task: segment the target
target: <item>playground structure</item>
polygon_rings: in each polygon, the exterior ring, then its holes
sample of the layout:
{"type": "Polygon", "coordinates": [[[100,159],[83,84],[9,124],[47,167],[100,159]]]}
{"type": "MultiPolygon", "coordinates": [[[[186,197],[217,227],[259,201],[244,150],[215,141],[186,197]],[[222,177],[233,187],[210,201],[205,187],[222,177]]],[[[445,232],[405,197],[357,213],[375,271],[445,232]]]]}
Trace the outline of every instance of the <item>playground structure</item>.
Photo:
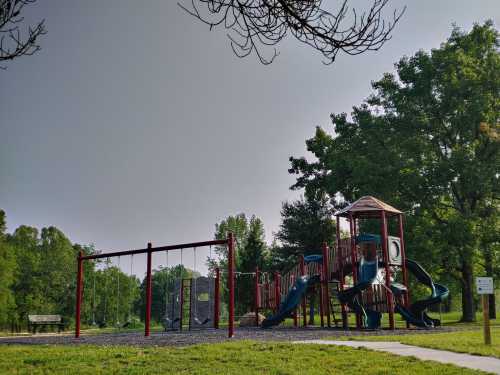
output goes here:
{"type": "MultiPolygon", "coordinates": [[[[275,313],[263,322],[262,326],[266,328],[279,324],[285,319],[290,317],[294,319],[294,326],[298,325],[297,316],[301,310],[303,321],[303,327],[307,325],[306,303],[308,296],[317,292],[319,296],[319,310],[321,325],[330,327],[332,319],[337,324],[332,297],[336,297],[340,304],[340,312],[343,328],[348,328],[348,313],[355,313],[356,328],[378,329],[381,325],[382,313],[389,314],[389,329],[395,329],[394,312],[399,313],[409,326],[428,328],[439,326],[441,321],[429,317],[426,312],[427,308],[441,302],[448,297],[449,291],[445,286],[433,282],[431,276],[416,262],[406,258],[403,230],[403,213],[395,208],[371,196],[361,198],[336,214],[337,236],[335,247],[330,247],[324,242],[321,254],[301,257],[296,266],[283,275],[276,273],[273,282],[260,283],[256,280],[255,297],[256,320],[259,309],[272,309],[275,313]],[[424,284],[432,291],[429,297],[410,304],[410,292],[408,286],[408,271],[414,275],[419,283],[424,284]],[[379,221],[380,234],[358,233],[361,220],[379,221]],[[340,218],[348,219],[350,236],[346,238],[340,237],[340,218]],[[397,232],[397,236],[389,236],[389,223],[391,219],[397,221],[392,223],[397,232]]],[[[314,315],[311,303],[310,316],[314,315]]]]}
{"type": "MultiPolygon", "coordinates": [[[[335,214],[337,226],[336,243],[331,247],[324,243],[319,254],[300,257],[295,265],[287,273],[263,272],[257,268],[254,272],[241,273],[235,270],[235,238],[230,232],[226,239],[156,247],[150,244],[144,249],[88,255],[79,254],[76,295],[75,338],[80,336],[84,265],[85,261],[139,254],[147,254],[144,330],[145,337],[150,335],[152,295],[152,256],[156,253],[169,251],[193,248],[196,257],[196,248],[216,246],[227,246],[228,261],[226,274],[228,317],[228,336],[233,338],[235,317],[235,279],[238,274],[254,277],[254,298],[255,326],[259,326],[259,313],[273,311],[260,325],[263,329],[278,325],[288,318],[292,318],[295,327],[313,324],[315,315],[314,306],[318,306],[321,327],[338,327],[340,322],[345,330],[349,327],[348,314],[354,314],[357,329],[377,329],[381,327],[382,313],[388,313],[389,329],[395,329],[394,312],[399,313],[409,326],[428,328],[439,326],[441,321],[429,317],[426,312],[427,308],[441,302],[448,297],[449,291],[445,286],[433,282],[431,276],[416,262],[406,258],[403,231],[403,213],[395,208],[368,195],[360,199],[335,214]],[[429,297],[410,304],[410,292],[408,286],[408,271],[432,291],[429,297]],[[363,220],[379,223],[380,234],[358,233],[363,220]],[[348,219],[350,237],[341,239],[340,218],[348,219]],[[389,234],[389,227],[396,233],[389,234]]],[[[166,331],[183,329],[186,314],[189,329],[219,328],[221,297],[221,270],[217,268],[213,277],[199,277],[179,279],[167,295],[163,324],[166,331]]]]}

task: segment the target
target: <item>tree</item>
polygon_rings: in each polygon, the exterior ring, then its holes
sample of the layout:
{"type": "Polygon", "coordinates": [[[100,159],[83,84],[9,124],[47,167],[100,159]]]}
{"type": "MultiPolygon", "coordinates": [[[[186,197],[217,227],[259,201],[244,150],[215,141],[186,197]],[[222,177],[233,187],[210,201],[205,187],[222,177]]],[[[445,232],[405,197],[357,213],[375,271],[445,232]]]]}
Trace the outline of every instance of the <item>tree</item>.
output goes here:
{"type": "Polygon", "coordinates": [[[40,235],[38,229],[22,225],[7,237],[8,244],[14,249],[16,263],[15,270],[15,278],[12,288],[16,302],[16,316],[18,323],[26,322],[27,314],[61,314],[67,319],[71,319],[74,314],[76,278],[76,258],[77,250],[63,233],[55,227],[42,228],[40,235]]]}
{"type": "MultiPolygon", "coordinates": [[[[248,221],[245,214],[241,213],[234,216],[230,216],[215,225],[215,230],[214,239],[219,240],[226,239],[229,232],[233,233],[235,240],[235,265],[238,265],[238,257],[245,245],[248,232],[248,221]]],[[[214,248],[217,259],[214,258],[209,260],[209,268],[213,271],[214,267],[218,267],[222,270],[227,270],[227,263],[228,251],[226,246],[218,246],[214,248]]]]}
{"type": "Polygon", "coordinates": [[[69,317],[74,315],[76,280],[76,252],[70,240],[65,236],[63,232],[52,226],[46,228],[42,228],[38,250],[40,254],[40,269],[39,278],[42,286],[41,293],[44,305],[43,313],[56,313],[69,317]]]}
{"type": "Polygon", "coordinates": [[[6,225],[5,212],[0,209],[0,327],[4,327],[13,320],[15,312],[15,299],[11,288],[14,282],[15,268],[16,264],[13,250],[6,240],[6,225]]]}
{"type": "Polygon", "coordinates": [[[255,280],[251,273],[255,272],[257,266],[261,271],[265,271],[267,267],[268,249],[265,240],[265,236],[263,222],[258,218],[253,215],[250,220],[244,246],[241,250],[238,257],[237,270],[244,274],[240,277],[237,276],[237,299],[238,315],[253,310],[254,304],[254,285],[255,280]]]}
{"type": "Polygon", "coordinates": [[[106,259],[105,266],[95,270],[92,276],[88,277],[86,285],[88,289],[84,296],[85,300],[84,307],[86,315],[82,314],[83,320],[89,323],[95,323],[101,326],[117,326],[121,327],[126,323],[132,322],[134,315],[137,313],[138,301],[140,297],[139,280],[133,275],[127,275],[116,265],[112,267],[106,259]],[[91,307],[90,311],[85,307],[91,307]]]}
{"type": "MultiPolygon", "coordinates": [[[[473,286],[474,262],[481,253],[478,248],[481,236],[479,229],[490,218],[498,213],[500,190],[500,145],[498,136],[500,123],[500,72],[499,35],[490,22],[480,25],[475,25],[468,34],[455,27],[450,38],[438,48],[428,53],[420,51],[411,57],[402,58],[396,65],[397,75],[387,74],[373,85],[375,92],[363,105],[354,108],[350,122],[346,114],[332,115],[335,137],[318,128],[314,137],[307,141],[307,147],[318,159],[310,163],[304,158],[291,158],[291,172],[299,175],[293,188],[304,188],[311,194],[326,194],[351,202],[363,195],[376,195],[408,213],[407,232],[411,235],[420,226],[440,232],[442,237],[441,259],[436,260],[461,282],[463,321],[475,320],[473,286]],[[423,221],[429,219],[435,224],[431,227],[423,221]]],[[[408,240],[408,249],[411,254],[413,244],[408,240]]],[[[334,203],[339,207],[343,202],[337,198],[334,203]]]]}
{"type": "Polygon", "coordinates": [[[234,53],[239,57],[245,57],[254,52],[263,64],[271,64],[278,54],[275,47],[269,58],[265,56],[262,49],[277,45],[288,35],[292,35],[296,40],[309,46],[321,53],[326,64],[332,64],[340,50],[351,56],[367,51],[380,49],[385,42],[390,39],[390,35],[405,10],[393,12],[392,21],[386,22],[381,15],[389,0],[374,0],[368,11],[360,14],[353,8],[351,13],[347,0],[339,2],[340,7],[335,11],[330,11],[325,8],[322,0],[253,0],[249,1],[233,0],[191,0],[191,8],[179,5],[187,12],[212,28],[222,26],[229,31],[228,37],[234,53]]]}
{"type": "Polygon", "coordinates": [[[44,303],[41,297],[44,286],[41,283],[39,276],[41,272],[40,265],[40,255],[38,249],[39,241],[37,228],[22,225],[15,230],[13,234],[7,237],[8,242],[13,248],[15,253],[16,267],[15,280],[12,289],[15,297],[16,309],[16,323],[25,322],[29,313],[33,313],[42,310],[44,303]]]}
{"type": "MultiPolygon", "coordinates": [[[[227,238],[227,232],[233,232],[235,239],[235,265],[237,272],[249,273],[254,272],[257,265],[262,269],[266,269],[267,251],[267,246],[265,242],[263,224],[261,220],[253,215],[249,222],[245,214],[242,213],[237,215],[228,217],[216,225],[215,239],[223,239],[227,238]]],[[[251,308],[253,300],[253,287],[251,287],[252,278],[247,275],[236,276],[236,300],[235,302],[237,314],[243,313],[251,308]]],[[[218,267],[223,271],[227,270],[227,250],[226,246],[216,247],[217,259],[212,259],[209,263],[210,268],[218,267]]],[[[227,292],[226,273],[222,272],[221,281],[222,290],[221,299],[227,303],[227,292]]]]}
{"type": "Polygon", "coordinates": [[[332,217],[333,212],[328,197],[324,194],[322,196],[301,198],[293,202],[284,202],[281,211],[282,220],[279,231],[274,235],[280,244],[273,246],[271,251],[272,261],[279,269],[283,270],[296,263],[299,255],[321,254],[321,250],[323,242],[327,242],[331,245],[335,242],[336,234],[336,227],[332,217]]]}
{"type": "Polygon", "coordinates": [[[23,36],[19,25],[25,18],[20,14],[23,10],[24,6],[33,4],[37,0],[0,0],[0,63],[12,60],[22,56],[28,56],[33,54],[40,50],[40,45],[38,44],[40,37],[46,33],[43,19],[32,27],[28,27],[27,35],[23,36]]]}

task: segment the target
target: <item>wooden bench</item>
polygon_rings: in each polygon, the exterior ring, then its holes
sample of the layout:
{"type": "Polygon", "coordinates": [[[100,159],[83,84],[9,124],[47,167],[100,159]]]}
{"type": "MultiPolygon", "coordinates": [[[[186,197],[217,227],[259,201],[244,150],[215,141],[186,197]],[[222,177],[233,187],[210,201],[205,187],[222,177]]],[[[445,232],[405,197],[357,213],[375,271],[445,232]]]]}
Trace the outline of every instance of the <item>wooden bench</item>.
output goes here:
{"type": "Polygon", "coordinates": [[[28,315],[28,330],[29,330],[36,334],[37,327],[50,326],[58,326],[58,332],[65,329],[65,324],[61,315],[28,315]]]}

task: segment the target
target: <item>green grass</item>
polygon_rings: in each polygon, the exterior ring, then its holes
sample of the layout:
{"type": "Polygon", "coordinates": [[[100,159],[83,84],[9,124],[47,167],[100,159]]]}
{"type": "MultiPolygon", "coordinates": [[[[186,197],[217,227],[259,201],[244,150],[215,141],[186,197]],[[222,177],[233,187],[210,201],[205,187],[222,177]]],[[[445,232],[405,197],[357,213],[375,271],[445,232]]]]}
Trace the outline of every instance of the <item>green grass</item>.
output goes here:
{"type": "MultiPolygon", "coordinates": [[[[396,341],[405,344],[437,349],[446,350],[463,353],[467,353],[476,355],[491,356],[500,358],[500,327],[495,327],[491,329],[492,345],[488,346],[484,344],[483,334],[482,330],[477,329],[443,333],[397,335],[377,336],[367,336],[345,337],[341,339],[365,341],[396,341]]],[[[333,337],[330,339],[339,339],[333,337]]]]}
{"type": "Polygon", "coordinates": [[[193,346],[185,348],[153,348],[77,346],[2,346],[0,352],[0,374],[99,374],[103,373],[138,374],[161,373],[190,374],[358,374],[472,374],[477,372],[453,366],[418,360],[412,357],[400,357],[384,353],[352,348],[315,345],[299,345],[276,343],[240,342],[193,346]]]}

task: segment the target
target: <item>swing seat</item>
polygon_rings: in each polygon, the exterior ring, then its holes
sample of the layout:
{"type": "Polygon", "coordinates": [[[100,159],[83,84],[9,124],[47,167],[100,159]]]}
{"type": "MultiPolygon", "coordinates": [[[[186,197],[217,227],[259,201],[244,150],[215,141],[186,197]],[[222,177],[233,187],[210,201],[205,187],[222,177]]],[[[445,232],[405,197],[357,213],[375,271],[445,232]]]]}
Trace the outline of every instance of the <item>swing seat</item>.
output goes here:
{"type": "Polygon", "coordinates": [[[196,316],[194,319],[197,324],[200,325],[205,325],[211,321],[211,319],[207,317],[204,321],[200,321],[196,316]]]}

